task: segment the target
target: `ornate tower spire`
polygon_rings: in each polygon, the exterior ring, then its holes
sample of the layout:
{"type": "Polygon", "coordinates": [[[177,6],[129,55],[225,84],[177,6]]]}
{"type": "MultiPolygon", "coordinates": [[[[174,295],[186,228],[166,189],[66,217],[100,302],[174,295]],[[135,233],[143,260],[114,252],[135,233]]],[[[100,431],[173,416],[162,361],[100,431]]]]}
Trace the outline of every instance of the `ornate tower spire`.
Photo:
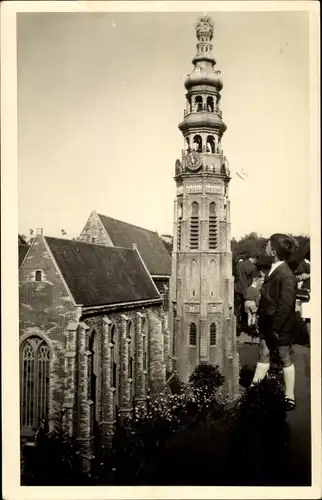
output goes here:
{"type": "Polygon", "coordinates": [[[183,135],[184,143],[181,158],[175,162],[175,179],[177,191],[174,214],[174,232],[170,294],[172,305],[170,312],[173,346],[174,368],[186,382],[194,368],[203,361],[218,365],[225,377],[226,394],[233,399],[238,391],[238,360],[233,309],[233,288],[232,265],[230,242],[230,207],[228,188],[230,177],[227,163],[223,153],[221,142],[226,126],[222,119],[222,112],[220,108],[220,93],[223,87],[220,71],[215,70],[216,62],[212,53],[212,41],[214,33],[214,24],[210,17],[202,16],[195,25],[197,40],[197,52],[192,61],[193,69],[185,80],[186,100],[183,120],[178,126],[183,135]]]}

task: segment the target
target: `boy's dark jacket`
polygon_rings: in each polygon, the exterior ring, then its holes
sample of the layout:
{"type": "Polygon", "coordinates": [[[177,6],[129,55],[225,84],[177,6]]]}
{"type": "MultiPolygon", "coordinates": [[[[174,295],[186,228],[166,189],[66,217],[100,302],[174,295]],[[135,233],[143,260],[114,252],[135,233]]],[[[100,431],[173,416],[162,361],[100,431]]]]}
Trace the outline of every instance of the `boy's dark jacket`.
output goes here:
{"type": "Polygon", "coordinates": [[[286,263],[284,262],[277,267],[270,275],[266,274],[261,290],[261,297],[258,309],[258,325],[261,332],[275,332],[279,334],[290,332],[294,328],[295,316],[295,306],[297,287],[297,281],[295,276],[286,263]]]}

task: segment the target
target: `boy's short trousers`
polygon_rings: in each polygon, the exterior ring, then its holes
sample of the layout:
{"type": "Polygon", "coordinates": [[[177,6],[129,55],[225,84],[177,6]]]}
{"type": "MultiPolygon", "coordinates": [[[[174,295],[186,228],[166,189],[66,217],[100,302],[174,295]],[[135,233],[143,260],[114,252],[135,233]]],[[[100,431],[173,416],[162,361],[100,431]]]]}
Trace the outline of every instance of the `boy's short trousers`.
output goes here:
{"type": "Polygon", "coordinates": [[[244,304],[244,309],[246,313],[250,313],[255,314],[257,311],[257,306],[255,302],[256,301],[246,300],[244,304]]]}

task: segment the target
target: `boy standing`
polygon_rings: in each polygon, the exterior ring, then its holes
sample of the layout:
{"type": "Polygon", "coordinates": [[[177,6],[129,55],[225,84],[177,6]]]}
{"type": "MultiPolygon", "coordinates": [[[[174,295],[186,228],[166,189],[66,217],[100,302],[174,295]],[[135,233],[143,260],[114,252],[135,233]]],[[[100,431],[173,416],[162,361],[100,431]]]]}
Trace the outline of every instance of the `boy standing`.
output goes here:
{"type": "Polygon", "coordinates": [[[260,280],[258,276],[254,277],[250,286],[246,288],[244,295],[244,309],[247,316],[247,321],[248,327],[256,325],[256,319],[259,302],[260,296],[260,290],[259,292],[260,284],[260,280]]]}
{"type": "Polygon", "coordinates": [[[258,323],[260,340],[259,351],[259,360],[257,364],[253,380],[253,384],[262,380],[267,374],[270,364],[270,354],[277,351],[283,365],[283,370],[285,390],[285,402],[286,410],[292,410],[295,406],[295,397],[294,393],[295,381],[295,368],[292,359],[292,339],[295,320],[295,308],[297,285],[296,278],[286,262],[294,252],[295,246],[292,238],[283,234],[275,234],[270,237],[265,254],[273,258],[273,263],[269,272],[265,278],[261,290],[261,297],[258,310],[258,323]]]}

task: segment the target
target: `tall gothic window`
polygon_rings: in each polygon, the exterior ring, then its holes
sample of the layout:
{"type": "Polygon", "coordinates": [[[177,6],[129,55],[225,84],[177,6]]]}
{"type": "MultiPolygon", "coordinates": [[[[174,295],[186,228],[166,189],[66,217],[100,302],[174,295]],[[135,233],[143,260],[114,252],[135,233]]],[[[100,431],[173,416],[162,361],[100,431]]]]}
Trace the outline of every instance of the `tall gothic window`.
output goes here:
{"type": "Polygon", "coordinates": [[[216,346],[217,341],[217,337],[216,326],[214,322],[210,325],[210,346],[216,346]]]}
{"type": "Polygon", "coordinates": [[[189,270],[189,274],[188,281],[189,279],[190,298],[192,299],[198,297],[198,275],[197,262],[193,259],[190,263],[189,270]]]}
{"type": "Polygon", "coordinates": [[[132,400],[134,396],[135,387],[135,368],[134,364],[135,356],[134,358],[135,348],[135,334],[133,322],[129,321],[127,327],[127,336],[129,344],[128,349],[128,379],[130,379],[130,398],[132,402],[132,400]]]}
{"type": "Polygon", "coordinates": [[[190,249],[198,249],[199,247],[199,209],[198,204],[197,202],[193,202],[191,206],[190,227],[190,249]]]}
{"type": "Polygon", "coordinates": [[[216,204],[212,201],[209,206],[209,249],[217,249],[218,243],[218,230],[217,223],[216,204]]]}
{"type": "Polygon", "coordinates": [[[119,380],[119,343],[117,335],[117,330],[115,325],[112,325],[110,332],[110,344],[111,348],[110,367],[111,370],[110,375],[110,386],[114,389],[113,394],[113,407],[116,417],[119,401],[119,393],[120,389],[119,380]]]}
{"type": "Polygon", "coordinates": [[[20,377],[21,391],[20,395],[21,399],[21,424],[23,428],[32,430],[38,428],[41,419],[48,419],[49,403],[49,380],[50,352],[49,348],[45,341],[35,336],[29,338],[22,344],[20,352],[20,377]]]}
{"type": "Polygon", "coordinates": [[[94,329],[89,338],[89,349],[90,353],[88,357],[88,398],[93,402],[92,411],[92,424],[94,427],[94,419],[98,420],[98,400],[98,387],[99,365],[99,355],[98,338],[97,334],[94,329]]]}
{"type": "Polygon", "coordinates": [[[197,344],[197,333],[196,324],[194,323],[190,323],[189,328],[189,345],[192,346],[196,346],[197,344]]]}
{"type": "Polygon", "coordinates": [[[143,340],[142,344],[143,358],[143,371],[146,372],[144,376],[145,378],[145,391],[147,394],[148,388],[149,379],[148,368],[148,361],[149,357],[148,348],[148,324],[147,320],[143,317],[142,324],[142,330],[143,340]]]}

